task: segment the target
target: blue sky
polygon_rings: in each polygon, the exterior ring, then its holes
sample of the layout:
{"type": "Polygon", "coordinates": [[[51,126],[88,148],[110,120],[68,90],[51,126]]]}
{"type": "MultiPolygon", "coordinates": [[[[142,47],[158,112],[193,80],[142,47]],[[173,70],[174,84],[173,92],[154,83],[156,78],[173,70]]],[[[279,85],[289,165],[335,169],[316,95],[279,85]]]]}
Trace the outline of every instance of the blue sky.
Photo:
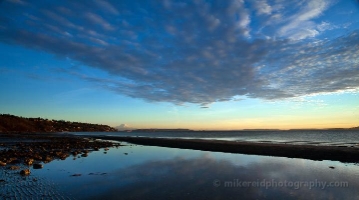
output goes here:
{"type": "Polygon", "coordinates": [[[240,129],[252,128],[305,128],[348,127],[359,126],[359,2],[354,0],[310,0],[288,1],[281,0],[185,1],[40,1],[6,0],[0,2],[0,112],[30,117],[37,117],[106,124],[113,126],[123,124],[136,128],[240,129]]]}

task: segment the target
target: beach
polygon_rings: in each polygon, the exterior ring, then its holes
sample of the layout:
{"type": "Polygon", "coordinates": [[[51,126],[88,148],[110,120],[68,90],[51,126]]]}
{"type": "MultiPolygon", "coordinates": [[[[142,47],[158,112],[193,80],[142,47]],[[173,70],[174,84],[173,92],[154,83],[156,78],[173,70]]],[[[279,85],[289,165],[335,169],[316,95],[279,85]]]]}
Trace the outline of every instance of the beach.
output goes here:
{"type": "Polygon", "coordinates": [[[3,199],[19,198],[48,199],[97,199],[101,198],[112,199],[152,199],[157,198],[184,199],[220,199],[224,197],[235,200],[239,195],[245,199],[265,199],[275,197],[289,199],[307,199],[313,196],[322,198],[347,199],[359,198],[356,193],[356,188],[359,187],[357,162],[354,158],[358,155],[357,148],[343,147],[304,145],[293,145],[190,139],[143,138],[139,137],[92,136],[79,136],[55,134],[23,135],[6,135],[1,135],[1,151],[18,148],[24,146],[35,151],[40,143],[47,142],[46,151],[37,153],[42,155],[54,153],[64,146],[63,153],[68,152],[66,157],[55,157],[50,161],[34,159],[34,163],[40,163],[44,166],[40,169],[36,169],[31,165],[24,163],[28,155],[21,157],[19,153],[7,157],[18,155],[16,163],[9,163],[5,166],[0,167],[3,171],[0,175],[1,194],[3,199]],[[90,145],[77,150],[79,154],[73,155],[76,141],[85,141],[90,145]],[[27,175],[21,175],[20,171],[29,168],[31,173],[27,175]],[[21,166],[13,171],[10,166],[21,166]],[[57,146],[50,144],[57,141],[57,146]]]}

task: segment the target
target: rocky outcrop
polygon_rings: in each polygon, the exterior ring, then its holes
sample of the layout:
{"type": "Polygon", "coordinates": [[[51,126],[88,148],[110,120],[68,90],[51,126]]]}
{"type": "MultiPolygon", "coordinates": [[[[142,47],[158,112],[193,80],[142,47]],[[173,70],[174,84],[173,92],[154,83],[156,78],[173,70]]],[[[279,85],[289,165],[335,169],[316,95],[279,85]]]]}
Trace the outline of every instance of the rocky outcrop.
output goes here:
{"type": "Polygon", "coordinates": [[[83,157],[87,157],[92,149],[99,149],[117,146],[120,146],[120,144],[107,141],[102,141],[93,139],[89,139],[75,136],[65,136],[61,134],[51,134],[53,135],[45,134],[0,134],[0,141],[10,141],[6,142],[0,143],[0,164],[0,168],[10,165],[7,169],[18,170],[20,166],[29,166],[33,165],[33,169],[40,169],[43,167],[41,163],[48,163],[56,159],[64,160],[71,155],[75,156],[79,154],[83,157]]]}

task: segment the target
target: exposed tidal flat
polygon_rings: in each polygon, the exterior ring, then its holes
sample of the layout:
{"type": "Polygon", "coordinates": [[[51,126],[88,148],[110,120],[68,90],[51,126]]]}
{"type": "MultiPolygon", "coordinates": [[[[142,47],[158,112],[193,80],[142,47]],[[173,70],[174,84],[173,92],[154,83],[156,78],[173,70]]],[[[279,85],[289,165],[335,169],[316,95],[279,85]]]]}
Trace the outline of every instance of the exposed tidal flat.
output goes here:
{"type": "MultiPolygon", "coordinates": [[[[18,198],[27,199],[133,199],[359,199],[357,188],[359,188],[359,167],[357,161],[343,162],[328,159],[315,160],[295,158],[252,155],[241,153],[233,153],[217,152],[207,149],[195,150],[183,147],[171,148],[155,144],[139,145],[140,142],[130,141],[123,138],[105,137],[101,136],[103,140],[85,139],[91,143],[103,141],[115,144],[101,147],[96,152],[94,146],[84,149],[88,150],[87,156],[81,156],[83,152],[74,156],[71,152],[66,158],[56,158],[49,162],[42,162],[43,168],[37,169],[20,162],[21,168],[17,170],[6,169],[13,164],[1,167],[0,199],[14,199],[18,198]],[[26,176],[20,175],[20,170],[27,168],[32,172],[26,176]]],[[[2,138],[2,151],[14,147],[19,140],[2,138]]],[[[22,143],[29,143],[44,142],[47,138],[26,140],[22,139],[22,143]]],[[[177,139],[169,139],[176,143],[185,142],[177,139]]],[[[262,144],[261,148],[265,151],[267,144],[262,144]]],[[[340,148],[355,149],[348,147],[336,147],[340,148]]],[[[147,137],[140,139],[150,141],[147,137]]],[[[71,142],[68,146],[71,150],[71,142]]],[[[91,137],[81,136],[85,138],[91,137]]]]}

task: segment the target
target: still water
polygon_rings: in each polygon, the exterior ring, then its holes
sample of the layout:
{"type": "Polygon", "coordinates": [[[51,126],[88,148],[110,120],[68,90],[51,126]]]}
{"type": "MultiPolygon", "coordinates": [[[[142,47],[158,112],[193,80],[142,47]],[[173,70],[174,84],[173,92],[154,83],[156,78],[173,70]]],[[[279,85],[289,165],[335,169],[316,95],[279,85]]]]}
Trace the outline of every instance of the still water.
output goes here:
{"type": "Polygon", "coordinates": [[[112,148],[105,154],[103,149],[90,153],[88,157],[82,157],[74,159],[70,157],[63,161],[54,161],[44,165],[44,169],[32,170],[30,177],[49,181],[60,191],[68,197],[75,199],[359,199],[358,189],[359,185],[359,166],[355,163],[344,163],[333,161],[316,161],[301,159],[235,154],[171,148],[127,145],[116,148],[112,148]]]}

